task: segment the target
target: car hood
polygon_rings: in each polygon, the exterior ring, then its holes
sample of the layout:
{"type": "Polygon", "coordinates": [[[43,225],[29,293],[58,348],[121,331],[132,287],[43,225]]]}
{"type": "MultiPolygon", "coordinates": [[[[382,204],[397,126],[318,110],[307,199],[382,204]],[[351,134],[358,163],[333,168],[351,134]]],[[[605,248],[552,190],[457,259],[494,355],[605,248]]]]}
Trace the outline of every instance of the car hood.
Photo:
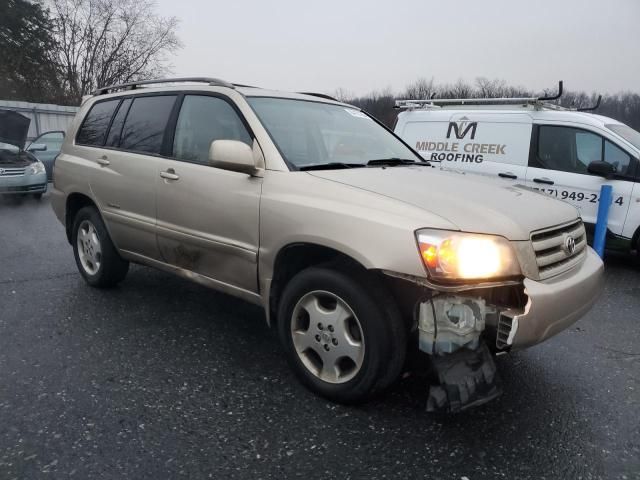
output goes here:
{"type": "Polygon", "coordinates": [[[511,240],[528,240],[532,231],[569,222],[579,217],[577,210],[569,204],[552,198],[520,185],[505,185],[503,181],[489,179],[484,177],[453,172],[438,171],[432,167],[407,167],[367,168],[313,171],[308,173],[314,176],[378,194],[418,207],[447,220],[458,227],[460,231],[500,235],[511,240]]]}
{"type": "Polygon", "coordinates": [[[30,124],[30,119],[16,112],[5,110],[0,110],[0,142],[16,146],[20,149],[24,148],[27,137],[30,124]]]}

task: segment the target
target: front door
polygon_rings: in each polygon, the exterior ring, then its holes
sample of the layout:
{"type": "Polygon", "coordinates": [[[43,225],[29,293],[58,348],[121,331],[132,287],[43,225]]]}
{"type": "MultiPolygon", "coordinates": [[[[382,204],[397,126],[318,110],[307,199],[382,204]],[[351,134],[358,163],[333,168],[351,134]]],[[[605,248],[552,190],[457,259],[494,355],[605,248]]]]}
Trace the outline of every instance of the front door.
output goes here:
{"type": "Polygon", "coordinates": [[[601,185],[606,184],[613,186],[613,197],[609,212],[608,227],[613,234],[622,235],[632,195],[635,164],[631,156],[609,140],[592,131],[576,127],[561,125],[539,125],[534,132],[533,148],[527,173],[527,185],[549,195],[573,204],[579,211],[584,222],[588,224],[596,224],[601,185]],[[611,164],[616,168],[616,174],[613,180],[590,174],[587,170],[589,163],[603,160],[611,164]]]}
{"type": "Polygon", "coordinates": [[[257,258],[259,242],[259,207],[262,179],[245,174],[214,168],[208,164],[208,153],[211,142],[218,139],[237,140],[253,145],[254,140],[232,103],[223,97],[193,94],[184,96],[176,124],[171,159],[163,159],[156,174],[159,180],[157,194],[157,232],[158,244],[164,261],[172,265],[204,275],[221,283],[252,292],[257,292],[257,258]]]}

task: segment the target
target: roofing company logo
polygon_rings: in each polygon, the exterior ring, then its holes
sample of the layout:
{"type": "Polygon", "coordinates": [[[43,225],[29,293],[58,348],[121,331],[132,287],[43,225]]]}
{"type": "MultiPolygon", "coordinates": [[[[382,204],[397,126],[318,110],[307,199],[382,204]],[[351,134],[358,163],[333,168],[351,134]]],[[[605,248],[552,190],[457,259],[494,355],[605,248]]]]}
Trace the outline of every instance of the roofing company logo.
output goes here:
{"type": "Polygon", "coordinates": [[[452,130],[453,130],[457,139],[461,139],[465,138],[467,134],[471,131],[470,139],[474,140],[475,136],[477,127],[477,122],[469,122],[469,119],[467,117],[463,117],[457,122],[450,122],[448,128],[446,138],[450,138],[452,130]]]}

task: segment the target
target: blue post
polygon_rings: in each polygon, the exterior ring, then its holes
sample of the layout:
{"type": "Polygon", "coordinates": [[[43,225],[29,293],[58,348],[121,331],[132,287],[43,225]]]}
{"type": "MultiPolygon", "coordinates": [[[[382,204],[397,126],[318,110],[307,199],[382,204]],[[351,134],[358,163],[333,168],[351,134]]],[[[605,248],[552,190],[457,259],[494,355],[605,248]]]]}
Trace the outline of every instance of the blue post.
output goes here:
{"type": "Polygon", "coordinates": [[[595,250],[601,258],[603,258],[604,252],[609,210],[612,200],[612,185],[602,185],[600,192],[600,196],[597,215],[593,245],[595,250]]]}

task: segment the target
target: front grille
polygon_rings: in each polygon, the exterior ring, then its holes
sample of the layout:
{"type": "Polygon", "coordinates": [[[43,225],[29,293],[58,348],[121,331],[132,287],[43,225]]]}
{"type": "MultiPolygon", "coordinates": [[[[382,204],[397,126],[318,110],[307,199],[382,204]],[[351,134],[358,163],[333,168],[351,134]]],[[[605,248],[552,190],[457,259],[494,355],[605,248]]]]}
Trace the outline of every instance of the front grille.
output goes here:
{"type": "Polygon", "coordinates": [[[0,177],[10,177],[23,176],[25,172],[26,168],[1,167],[0,168],[0,177]]]}
{"type": "Polygon", "coordinates": [[[563,226],[535,232],[531,235],[531,239],[539,271],[539,279],[545,279],[557,275],[568,270],[579,263],[586,254],[587,241],[585,229],[581,219],[563,226]],[[569,247],[571,242],[572,238],[575,248],[571,252],[569,247]]]}
{"type": "Polygon", "coordinates": [[[47,184],[36,184],[34,185],[22,186],[0,187],[0,193],[27,193],[35,191],[38,192],[44,190],[47,184]]]}

